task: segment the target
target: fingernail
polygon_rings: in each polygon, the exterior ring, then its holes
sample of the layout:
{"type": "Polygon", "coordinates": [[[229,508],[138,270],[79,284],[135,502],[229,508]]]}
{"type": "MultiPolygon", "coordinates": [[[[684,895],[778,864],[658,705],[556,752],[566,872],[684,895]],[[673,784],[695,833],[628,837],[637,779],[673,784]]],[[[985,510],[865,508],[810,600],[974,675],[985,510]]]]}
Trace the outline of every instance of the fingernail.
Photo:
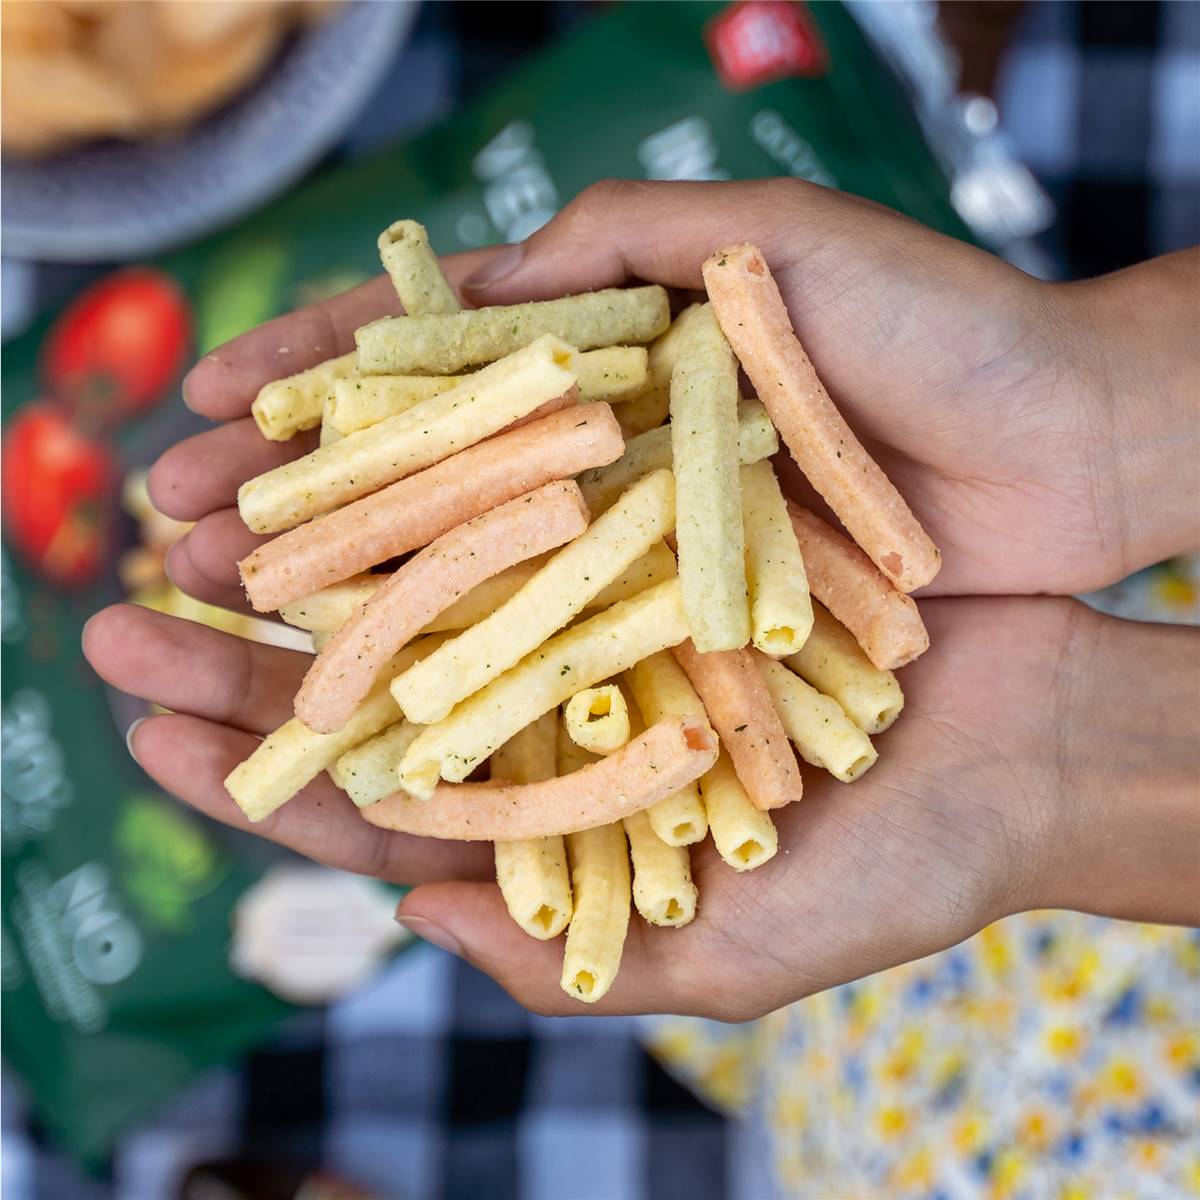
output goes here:
{"type": "Polygon", "coordinates": [[[520,263],[524,254],[524,243],[518,243],[506,247],[464,280],[463,287],[469,290],[482,290],[492,285],[512,272],[520,263]]]}
{"type": "Polygon", "coordinates": [[[170,585],[177,588],[178,586],[173,577],[171,567],[171,562],[174,555],[183,552],[176,549],[181,544],[183,539],[181,538],[169,547],[163,559],[163,573],[170,585]]]}
{"type": "Polygon", "coordinates": [[[125,739],[128,752],[135,762],[139,762],[134,747],[134,736],[138,728],[149,718],[145,717],[141,717],[133,721],[127,729],[125,739]]]}
{"type": "Polygon", "coordinates": [[[417,916],[401,915],[396,918],[399,924],[420,939],[457,956],[462,956],[462,947],[450,933],[427,919],[417,916]]]}

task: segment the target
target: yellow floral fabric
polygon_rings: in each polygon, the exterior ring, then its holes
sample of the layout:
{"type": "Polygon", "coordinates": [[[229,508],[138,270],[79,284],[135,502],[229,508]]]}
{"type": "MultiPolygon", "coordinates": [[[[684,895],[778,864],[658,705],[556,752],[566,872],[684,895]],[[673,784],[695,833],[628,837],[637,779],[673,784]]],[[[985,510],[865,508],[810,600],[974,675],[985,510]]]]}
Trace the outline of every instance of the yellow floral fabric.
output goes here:
{"type": "MultiPolygon", "coordinates": [[[[651,1049],[714,1104],[745,1116],[764,1130],[780,1195],[834,1200],[841,1197],[936,1200],[1107,1200],[1112,1197],[1175,1200],[1200,1194],[1200,931],[1117,922],[1067,912],[1034,912],[1005,919],[951,950],[821,994],[739,1028],[681,1018],[659,1018],[652,1025],[651,1049]]],[[[1200,557],[1158,567],[1090,600],[1120,614],[1186,622],[1200,619],[1200,557]]]]}

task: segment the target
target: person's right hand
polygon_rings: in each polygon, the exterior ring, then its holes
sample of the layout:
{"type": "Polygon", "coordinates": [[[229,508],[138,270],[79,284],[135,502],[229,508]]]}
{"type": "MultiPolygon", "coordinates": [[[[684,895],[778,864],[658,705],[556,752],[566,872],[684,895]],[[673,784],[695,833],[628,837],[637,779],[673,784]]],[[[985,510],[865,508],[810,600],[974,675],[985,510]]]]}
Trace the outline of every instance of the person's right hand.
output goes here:
{"type": "MultiPolygon", "coordinates": [[[[1200,252],[1189,252],[1083,285],[1050,285],[1031,278],[992,255],[947,237],[866,201],[792,179],[745,183],[605,183],[590,189],[526,242],[498,254],[465,283],[466,296],[477,305],[508,304],[641,280],[687,290],[702,286],[701,264],[716,248],[749,241],[764,251],[803,344],[836,403],[943,551],[943,569],[926,594],[1067,594],[1106,585],[1143,566],[1200,544],[1194,495],[1195,462],[1200,460],[1200,364],[1192,324],[1200,277],[1200,252]]],[[[787,454],[791,486],[805,494],[787,454]]]]}
{"type": "MultiPolygon", "coordinates": [[[[766,253],[800,336],[831,394],[943,551],[944,567],[928,594],[1066,593],[1092,589],[1200,542],[1192,500],[1200,374],[1190,323],[1200,253],[1182,254],[1082,285],[1039,283],[993,256],[865,201],[790,179],[731,184],[609,182],[591,187],[523,245],[456,256],[445,263],[450,278],[473,304],[505,304],[641,280],[686,290],[701,286],[701,261],[720,246],[750,240],[766,253]]],[[[383,277],[356,290],[270,322],[205,356],[185,382],[189,406],[227,424],[169,450],[151,475],[151,497],[166,514],[201,524],[171,552],[170,573],[183,589],[217,604],[244,607],[235,563],[262,540],[247,532],[233,507],[240,482],[312,447],[312,437],[265,443],[246,414],[261,384],[352,348],[355,327],[399,309],[388,279],[383,277]]],[[[789,485],[804,495],[793,467],[789,485]]]]}

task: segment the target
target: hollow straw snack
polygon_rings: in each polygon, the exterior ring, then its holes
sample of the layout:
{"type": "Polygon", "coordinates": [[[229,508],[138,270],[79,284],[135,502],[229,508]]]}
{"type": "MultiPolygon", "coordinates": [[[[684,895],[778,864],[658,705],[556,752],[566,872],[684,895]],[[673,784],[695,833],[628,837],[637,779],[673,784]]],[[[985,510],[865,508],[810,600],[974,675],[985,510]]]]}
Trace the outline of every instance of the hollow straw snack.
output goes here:
{"type": "Polygon", "coordinates": [[[750,599],[751,621],[751,641],[757,649],[774,657],[795,653],[806,643],[813,625],[813,611],[803,559],[772,464],[768,460],[741,467],[742,510],[746,545],[746,578],[750,599]]]}
{"type": "Polygon", "coordinates": [[[572,741],[583,749],[596,754],[610,753],[626,743],[631,735],[630,713],[624,696],[616,685],[608,684],[582,690],[570,698],[563,710],[563,725],[572,741]]]}
{"type": "MultiPolygon", "coordinates": [[[[411,409],[417,404],[457,387],[473,376],[378,375],[343,378],[336,381],[325,403],[323,421],[344,436],[411,409]]],[[[647,353],[644,347],[613,346],[573,355],[567,367],[576,377],[580,400],[585,401],[622,402],[643,386],[647,375],[647,353]]]]}
{"type": "MultiPolygon", "coordinates": [[[[497,882],[509,913],[521,929],[540,940],[547,940],[561,933],[572,917],[573,905],[564,839],[557,833],[548,836],[514,841],[497,841],[494,845],[497,882]]],[[[531,784],[557,776],[558,713],[552,710],[520,731],[493,754],[491,761],[491,779],[531,784]]]]}
{"type": "Polygon", "coordinates": [[[929,647],[929,637],[914,601],[891,584],[859,548],[811,512],[789,501],[788,509],[804,560],[812,594],[852,633],[872,663],[881,670],[893,670],[914,660],[929,647]]]}
{"type": "Polygon", "coordinates": [[[941,567],[940,553],[887,476],[865,450],[834,405],[796,335],[777,286],[760,251],[748,244],[716,252],[703,264],[703,276],[712,307],[728,339],[797,464],[868,557],[902,591],[909,592],[930,582],[941,567]]]}
{"type": "Polygon", "coordinates": [[[670,386],[672,468],[676,478],[677,554],[682,592],[692,641],[701,652],[735,649],[748,643],[750,636],[750,618],[745,573],[745,557],[737,446],[737,365],[710,307],[703,306],[683,329],[670,386]]]}
{"type": "Polygon", "coordinates": [[[622,823],[618,821],[602,827],[567,836],[566,843],[575,903],[575,914],[568,929],[560,985],[567,994],[586,1003],[594,1003],[607,994],[618,973],[630,918],[630,861],[622,823]]]}
{"type": "Polygon", "coordinates": [[[267,612],[428,543],[455,526],[540,485],[616,459],[624,448],[619,428],[608,405],[589,405],[562,411],[472,447],[435,466],[265,543],[238,564],[251,605],[267,612]]]}
{"type": "Polygon", "coordinates": [[[675,522],[674,483],[670,472],[662,471],[645,477],[627,491],[617,503],[590,526],[587,531],[558,553],[511,599],[485,619],[450,641],[420,670],[396,678],[391,694],[409,719],[428,725],[443,719],[455,705],[481,689],[577,616],[590,599],[672,530],[675,522]]]}
{"type": "MultiPolygon", "coordinates": [[[[339,732],[331,734],[316,734],[293,717],[262,740],[250,756],[236,767],[224,780],[226,790],[251,821],[260,821],[288,800],[319,774],[333,765],[345,752],[398,721],[400,715],[387,689],[386,674],[339,732]]],[[[436,637],[412,644],[399,653],[389,665],[387,674],[401,670],[437,646],[441,639],[436,637]]]]}
{"type": "MultiPolygon", "coordinates": [[[[280,614],[287,623],[309,631],[335,631],[391,577],[382,573],[358,575],[281,607],[280,614]]],[[[550,555],[544,554],[515,565],[477,585],[436,616],[422,632],[458,631],[477,624],[517,593],[548,561],[550,555]]],[[[584,612],[601,610],[673,577],[677,574],[674,556],[664,543],[658,542],[587,603],[584,612]]]]}
{"type": "Polygon", "coordinates": [[[347,378],[357,370],[357,356],[354,351],[328,360],[299,373],[269,382],[261,388],[251,406],[251,413],[263,437],[275,441],[288,440],[299,432],[314,428],[321,423],[322,413],[337,381],[347,378]]]}
{"type": "Polygon", "coordinates": [[[890,671],[877,669],[869,660],[852,634],[821,605],[814,601],[814,624],[812,632],[800,651],[784,660],[787,666],[819,691],[836,700],[851,720],[868,735],[881,733],[893,724],[903,708],[904,697],[895,675],[890,671]]]}
{"type": "Polygon", "coordinates": [[[358,574],[282,605],[278,611],[284,622],[297,628],[312,632],[333,633],[353,616],[388,580],[388,574],[358,574]]]}
{"type": "Polygon", "coordinates": [[[733,763],[727,751],[722,747],[716,764],[698,781],[714,843],[723,861],[739,872],[757,868],[774,856],[778,848],[778,835],[769,813],[754,806],[737,776],[733,763]]]}
{"type": "MultiPolygon", "coordinates": [[[[793,335],[761,255],[744,247],[745,283],[714,280],[714,303],[691,305],[670,327],[662,288],[621,290],[463,313],[418,224],[400,221],[380,238],[380,251],[409,315],[360,329],[355,366],[335,360],[291,382],[308,405],[322,408],[321,450],[245,485],[242,515],[261,532],[308,520],[264,544],[238,564],[252,604],[309,631],[319,652],[294,702],[298,718],[275,731],[226,781],[231,793],[254,820],[275,809],[324,767],[375,827],[443,839],[492,841],[499,889],[517,926],[542,941],[567,930],[561,986],[589,1003],[606,995],[619,968],[633,904],[647,923],[685,925],[698,911],[688,847],[711,831],[718,855],[737,872],[756,868],[778,853],[779,835],[768,810],[802,797],[798,754],[849,782],[876,761],[867,730],[887,728],[904,701],[889,667],[916,656],[929,642],[915,604],[849,539],[783,498],[769,458],[780,446],[773,413],[803,468],[852,503],[897,579],[920,566],[919,537],[889,557],[906,528],[884,501],[890,486],[853,440],[833,445],[842,423],[793,335]],[[739,401],[736,360],[727,333],[763,396],[739,401]],[[770,318],[764,330],[729,325],[737,303],[770,318]]],[[[316,417],[275,388],[274,436],[316,417]]]]}
{"type": "Polygon", "coordinates": [[[608,289],[559,299],[507,306],[488,307],[453,314],[383,318],[356,330],[359,370],[364,374],[454,374],[469,366],[496,361],[519,350],[544,335],[553,335],[581,351],[612,345],[648,343],[666,330],[670,321],[668,299],[664,288],[652,286],[626,289],[608,289]]]}
{"type": "MultiPolygon", "coordinates": [[[[430,247],[425,228],[413,220],[392,223],[379,237],[377,243],[382,263],[390,278],[406,313],[412,315],[460,311],[461,305],[430,247]]],[[[350,379],[339,379],[323,406],[319,444],[323,447],[338,441],[347,432],[337,428],[328,417],[339,383],[347,383],[350,379]]],[[[357,370],[357,351],[353,355],[355,367],[352,377],[356,383],[361,379],[357,370]]]]}
{"type": "MultiPolygon", "coordinates": [[[[672,468],[671,432],[669,426],[650,430],[626,441],[625,451],[619,459],[607,466],[583,472],[579,481],[590,510],[594,517],[607,509],[625,489],[639,478],[653,470],[672,468]]],[[[779,448],[778,437],[762,405],[756,401],[740,401],[738,407],[738,460],[740,464],[753,463],[773,455],[779,448]]]]}
{"type": "Polygon", "coordinates": [[[787,735],[806,762],[825,769],[842,782],[849,783],[860,776],[877,762],[877,752],[865,733],[849,719],[834,699],[823,695],[782,664],[752,651],[787,735]]]}
{"type": "Polygon", "coordinates": [[[478,372],[461,385],[397,415],[247,481],[238,491],[238,508],[244,522],[253,532],[266,533],[287,529],[434,464],[513,424],[547,403],[573,401],[574,375],[565,367],[572,351],[560,340],[547,336],[478,372]]]}
{"type": "Polygon", "coordinates": [[[453,710],[447,718],[426,728],[406,753],[399,772],[400,786],[419,797],[430,797],[439,776],[452,781],[464,780],[474,767],[522,727],[577,692],[621,672],[648,655],[682,641],[688,633],[676,579],[642,593],[556,635],[453,710]]]}
{"type": "Polygon", "coordinates": [[[666,331],[649,346],[647,381],[639,395],[631,399],[619,415],[626,437],[630,438],[663,425],[669,411],[670,381],[683,331],[701,305],[692,304],[677,316],[666,331]]]}
{"type": "Polygon", "coordinates": [[[420,727],[404,721],[399,721],[341,755],[328,771],[335,785],[345,790],[358,808],[374,803],[395,791],[396,771],[403,754],[420,731],[420,727]]]}
{"type": "Polygon", "coordinates": [[[717,758],[717,738],[706,723],[681,717],[654,725],[616,752],[566,777],[526,784],[497,782],[440,784],[428,800],[415,798],[401,791],[361,810],[362,817],[378,827],[443,839],[510,841],[594,828],[643,809],[705,772],[717,758]]]}
{"type": "Polygon", "coordinates": [[[623,821],[633,868],[632,898],[638,912],[649,924],[677,928],[688,924],[696,918],[698,891],[692,879],[689,853],[686,847],[667,844],[655,833],[646,810],[626,816],[623,821]]]}
{"type": "MultiPolygon", "coordinates": [[[[625,679],[633,698],[635,710],[641,721],[651,724],[672,716],[691,716],[701,720],[708,720],[703,705],[676,660],[664,651],[645,658],[626,673],[625,679]]],[[[655,833],[667,845],[684,846],[701,842],[709,828],[698,784],[692,783],[655,805],[646,814],[655,833]]]]}
{"type": "Polygon", "coordinates": [[[558,546],[582,534],[588,524],[588,512],[575,481],[556,481],[502,504],[444,534],[403,564],[338,632],[310,666],[295,700],[295,714],[314,732],[333,732],[341,727],[370,688],[386,660],[420,632],[437,613],[475,585],[512,564],[558,546]]]}
{"type": "Polygon", "coordinates": [[[402,220],[393,223],[378,236],[378,247],[381,261],[407,314],[439,314],[461,311],[461,306],[453,289],[446,279],[430,246],[426,230],[420,223],[410,220],[402,220]]]}
{"type": "Polygon", "coordinates": [[[799,769],[779,716],[749,649],[701,654],[689,640],[675,646],[673,652],[703,702],[708,716],[734,763],[737,775],[754,805],[763,810],[778,808],[802,798],[803,787],[799,769]]]}
{"type": "MultiPolygon", "coordinates": [[[[630,920],[630,861],[622,823],[618,821],[565,837],[572,880],[580,900],[567,933],[559,985],[568,995],[592,1003],[608,992],[619,969],[630,920]]],[[[593,756],[572,742],[560,721],[557,730],[557,774],[565,777],[593,762],[593,756]]]]}

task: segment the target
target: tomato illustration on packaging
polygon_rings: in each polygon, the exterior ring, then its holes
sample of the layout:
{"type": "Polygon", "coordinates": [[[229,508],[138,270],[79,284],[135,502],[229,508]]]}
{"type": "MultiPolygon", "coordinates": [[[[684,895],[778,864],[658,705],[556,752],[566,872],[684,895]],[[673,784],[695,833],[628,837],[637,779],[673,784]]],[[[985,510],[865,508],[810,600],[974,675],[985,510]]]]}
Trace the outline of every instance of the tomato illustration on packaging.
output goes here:
{"type": "Polygon", "coordinates": [[[2,452],[3,520],[10,544],[41,577],[63,586],[80,586],[91,582],[103,567],[110,524],[110,494],[115,470],[107,447],[81,433],[58,407],[38,401],[21,409],[5,429],[2,452]]]}
{"type": "Polygon", "coordinates": [[[66,308],[49,333],[40,358],[45,390],[64,402],[87,427],[105,426],[139,414],[163,399],[179,376],[188,350],[191,324],[188,302],[174,280],[162,272],[147,268],[133,268],[116,272],[85,290],[66,308]]]}

